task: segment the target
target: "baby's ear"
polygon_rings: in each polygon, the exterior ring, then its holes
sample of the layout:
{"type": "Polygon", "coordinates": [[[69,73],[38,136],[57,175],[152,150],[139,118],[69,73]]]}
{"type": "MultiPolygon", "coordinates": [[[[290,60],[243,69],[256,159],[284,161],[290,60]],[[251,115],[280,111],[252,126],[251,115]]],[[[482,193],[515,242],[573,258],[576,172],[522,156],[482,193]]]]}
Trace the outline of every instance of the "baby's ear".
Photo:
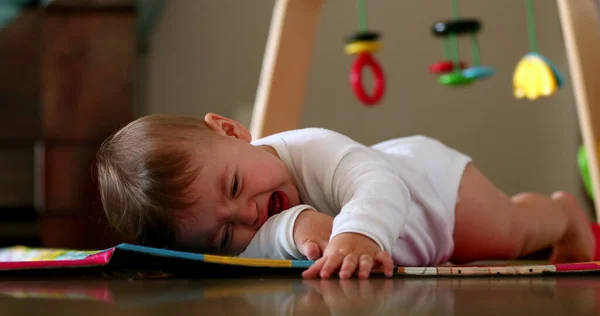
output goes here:
{"type": "Polygon", "coordinates": [[[235,120],[213,113],[209,113],[204,116],[205,121],[212,130],[224,136],[229,136],[233,137],[250,142],[252,138],[250,132],[242,124],[235,120]]]}

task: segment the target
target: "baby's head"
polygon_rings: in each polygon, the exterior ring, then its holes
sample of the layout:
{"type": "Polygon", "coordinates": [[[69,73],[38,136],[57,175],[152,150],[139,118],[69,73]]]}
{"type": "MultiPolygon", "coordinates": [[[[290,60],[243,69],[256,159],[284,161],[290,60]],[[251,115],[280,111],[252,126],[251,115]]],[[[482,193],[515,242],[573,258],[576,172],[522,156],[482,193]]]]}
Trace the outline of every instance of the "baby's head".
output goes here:
{"type": "Polygon", "coordinates": [[[135,243],[149,246],[219,254],[234,255],[244,250],[256,232],[268,217],[300,203],[297,190],[290,172],[279,158],[275,150],[268,146],[252,146],[250,132],[237,121],[211,113],[206,115],[204,120],[168,115],[149,115],[132,122],[110,137],[102,145],[97,154],[98,180],[101,199],[110,224],[135,243]]]}

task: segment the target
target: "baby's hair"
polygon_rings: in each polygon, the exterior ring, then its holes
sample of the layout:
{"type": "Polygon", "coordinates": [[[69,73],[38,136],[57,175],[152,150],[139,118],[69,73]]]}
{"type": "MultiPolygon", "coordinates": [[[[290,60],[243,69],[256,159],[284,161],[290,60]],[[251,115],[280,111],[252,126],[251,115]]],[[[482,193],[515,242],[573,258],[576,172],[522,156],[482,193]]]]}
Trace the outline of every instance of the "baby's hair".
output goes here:
{"type": "Polygon", "coordinates": [[[174,248],[178,232],[177,227],[178,213],[193,204],[194,200],[188,194],[189,187],[196,178],[201,166],[194,164],[193,158],[210,146],[210,141],[216,133],[212,132],[203,120],[192,118],[160,114],[155,114],[140,118],[130,123],[104,141],[97,152],[97,176],[101,200],[109,223],[118,231],[133,242],[142,245],[165,248],[174,248]]]}

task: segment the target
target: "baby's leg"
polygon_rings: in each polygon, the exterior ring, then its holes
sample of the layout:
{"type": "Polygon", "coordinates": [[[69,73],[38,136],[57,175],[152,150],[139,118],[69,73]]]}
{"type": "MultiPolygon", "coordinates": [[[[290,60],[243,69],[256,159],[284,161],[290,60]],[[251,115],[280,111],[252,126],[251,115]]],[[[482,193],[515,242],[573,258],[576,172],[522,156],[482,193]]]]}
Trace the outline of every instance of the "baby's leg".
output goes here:
{"type": "Polygon", "coordinates": [[[470,163],[465,169],[459,190],[459,200],[456,210],[454,237],[455,247],[451,262],[462,263],[480,260],[506,260],[515,259],[554,246],[552,262],[563,262],[588,261],[593,259],[594,241],[590,226],[583,211],[573,197],[563,192],[556,193],[551,197],[533,193],[524,193],[511,198],[499,190],[470,163]]]}

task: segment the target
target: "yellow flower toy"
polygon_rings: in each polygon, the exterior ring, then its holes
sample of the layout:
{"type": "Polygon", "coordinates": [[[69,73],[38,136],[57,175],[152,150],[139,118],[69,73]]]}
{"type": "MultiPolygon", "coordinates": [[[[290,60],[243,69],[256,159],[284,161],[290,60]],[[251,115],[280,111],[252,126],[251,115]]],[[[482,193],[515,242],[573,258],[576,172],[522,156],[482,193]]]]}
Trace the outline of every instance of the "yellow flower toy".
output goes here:
{"type": "Polygon", "coordinates": [[[547,58],[537,53],[529,53],[520,60],[516,67],[513,77],[513,92],[515,97],[519,99],[525,98],[532,100],[553,95],[562,85],[562,79],[560,74],[547,58]]]}
{"type": "Polygon", "coordinates": [[[552,95],[562,86],[563,82],[562,76],[558,70],[550,60],[537,52],[537,43],[534,18],[533,5],[533,0],[526,0],[527,19],[530,47],[531,52],[527,54],[518,62],[513,75],[513,93],[516,98],[521,99],[526,98],[530,100],[535,100],[541,97],[547,97],[552,95]]]}

